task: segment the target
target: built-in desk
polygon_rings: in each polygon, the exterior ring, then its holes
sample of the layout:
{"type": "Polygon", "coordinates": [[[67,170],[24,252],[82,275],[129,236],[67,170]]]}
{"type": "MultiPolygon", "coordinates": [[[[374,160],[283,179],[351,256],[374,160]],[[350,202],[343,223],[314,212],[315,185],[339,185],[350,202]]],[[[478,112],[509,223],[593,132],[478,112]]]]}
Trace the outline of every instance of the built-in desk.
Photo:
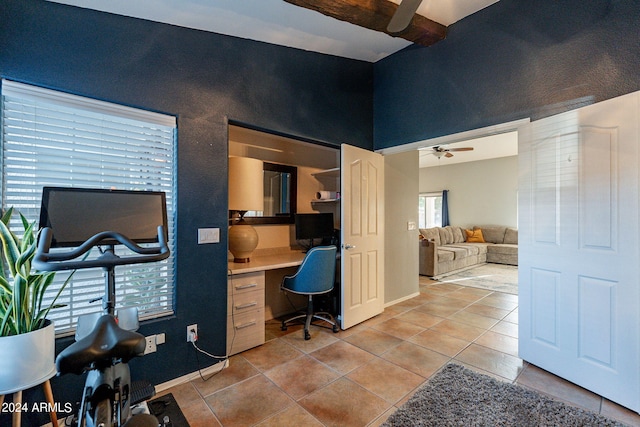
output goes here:
{"type": "Polygon", "coordinates": [[[278,298],[279,290],[279,284],[283,276],[292,272],[302,263],[305,253],[297,251],[287,251],[281,253],[252,257],[250,262],[246,263],[228,262],[228,309],[227,332],[227,351],[229,355],[235,354],[264,343],[265,339],[265,321],[280,314],[278,306],[282,298],[278,298]],[[265,299],[270,302],[265,306],[265,299]]]}
{"type": "Polygon", "coordinates": [[[246,263],[239,263],[229,262],[228,265],[229,274],[234,275],[238,274],[262,271],[299,266],[304,258],[305,254],[300,251],[289,251],[289,252],[278,254],[252,257],[250,262],[246,263]]]}

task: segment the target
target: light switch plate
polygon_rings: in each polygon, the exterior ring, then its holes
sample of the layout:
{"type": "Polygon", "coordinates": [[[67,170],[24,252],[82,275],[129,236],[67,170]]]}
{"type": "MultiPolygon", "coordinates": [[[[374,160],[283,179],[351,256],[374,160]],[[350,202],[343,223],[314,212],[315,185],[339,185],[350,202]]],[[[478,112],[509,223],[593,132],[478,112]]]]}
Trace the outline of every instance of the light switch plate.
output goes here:
{"type": "Polygon", "coordinates": [[[198,228],[198,244],[219,243],[220,239],[220,228],[198,228]]]}
{"type": "Polygon", "coordinates": [[[408,221],[407,224],[407,230],[409,231],[416,230],[416,223],[413,221],[408,221]]]}

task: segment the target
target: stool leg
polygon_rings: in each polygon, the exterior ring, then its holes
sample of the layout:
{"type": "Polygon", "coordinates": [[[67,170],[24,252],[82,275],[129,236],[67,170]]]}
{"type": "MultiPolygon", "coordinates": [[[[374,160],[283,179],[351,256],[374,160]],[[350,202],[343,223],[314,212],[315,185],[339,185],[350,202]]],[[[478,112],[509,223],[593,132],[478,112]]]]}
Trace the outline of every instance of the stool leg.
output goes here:
{"type": "MultiPolygon", "coordinates": [[[[12,421],[12,423],[13,427],[20,427],[21,425],[21,411],[17,410],[13,412],[12,421]]],[[[18,391],[14,393],[13,397],[13,401],[15,404],[15,408],[20,408],[22,403],[22,391],[18,391]]]]}
{"type": "Polygon", "coordinates": [[[46,400],[49,406],[50,410],[50,419],[53,427],[58,427],[58,423],[57,416],[55,409],[55,404],[52,391],[51,385],[49,380],[46,380],[43,384],[43,388],[46,400]]]}

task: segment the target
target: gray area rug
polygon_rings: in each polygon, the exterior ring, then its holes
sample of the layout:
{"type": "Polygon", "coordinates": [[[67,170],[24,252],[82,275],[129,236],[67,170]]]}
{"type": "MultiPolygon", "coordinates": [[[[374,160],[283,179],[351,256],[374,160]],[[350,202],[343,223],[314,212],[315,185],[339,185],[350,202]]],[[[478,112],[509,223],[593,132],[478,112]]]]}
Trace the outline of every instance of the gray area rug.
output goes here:
{"type": "Polygon", "coordinates": [[[623,426],[625,425],[600,415],[559,402],[534,391],[517,385],[499,381],[491,377],[480,374],[456,364],[449,364],[433,377],[384,423],[383,427],[430,426],[588,426],[623,426]]]}
{"type": "Polygon", "coordinates": [[[448,274],[441,275],[435,279],[442,283],[450,283],[502,292],[517,295],[518,293],[518,266],[489,263],[483,264],[467,269],[448,274]]]}

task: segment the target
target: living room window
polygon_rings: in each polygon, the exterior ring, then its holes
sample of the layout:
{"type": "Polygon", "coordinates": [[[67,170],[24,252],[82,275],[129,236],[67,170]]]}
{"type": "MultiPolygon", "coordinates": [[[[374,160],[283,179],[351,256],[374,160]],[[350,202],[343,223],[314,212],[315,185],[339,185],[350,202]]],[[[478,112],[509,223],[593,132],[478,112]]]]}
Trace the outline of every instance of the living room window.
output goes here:
{"type": "Polygon", "coordinates": [[[438,192],[436,193],[423,193],[419,195],[418,213],[419,221],[419,228],[442,227],[442,192],[438,192]]]}
{"type": "MultiPolygon", "coordinates": [[[[2,84],[2,131],[1,135],[2,169],[1,203],[4,210],[12,206],[30,221],[38,221],[43,186],[51,186],[164,191],[166,195],[171,257],[161,262],[118,267],[116,278],[116,307],[137,306],[141,320],[172,314],[174,305],[174,252],[175,167],[174,156],[176,133],[176,121],[174,117],[4,80],[2,84]]],[[[70,334],[75,328],[78,315],[102,311],[101,302],[95,300],[104,294],[104,280],[102,269],[77,270],[58,302],[66,306],[49,313],[58,334],[70,334]]],[[[60,287],[68,273],[57,273],[55,286],[60,287]]],[[[19,215],[14,215],[15,226],[19,224],[19,215]]],[[[47,292],[52,296],[57,292],[53,289],[47,292]]],[[[119,253],[126,254],[125,250],[118,248],[119,253]]]]}

